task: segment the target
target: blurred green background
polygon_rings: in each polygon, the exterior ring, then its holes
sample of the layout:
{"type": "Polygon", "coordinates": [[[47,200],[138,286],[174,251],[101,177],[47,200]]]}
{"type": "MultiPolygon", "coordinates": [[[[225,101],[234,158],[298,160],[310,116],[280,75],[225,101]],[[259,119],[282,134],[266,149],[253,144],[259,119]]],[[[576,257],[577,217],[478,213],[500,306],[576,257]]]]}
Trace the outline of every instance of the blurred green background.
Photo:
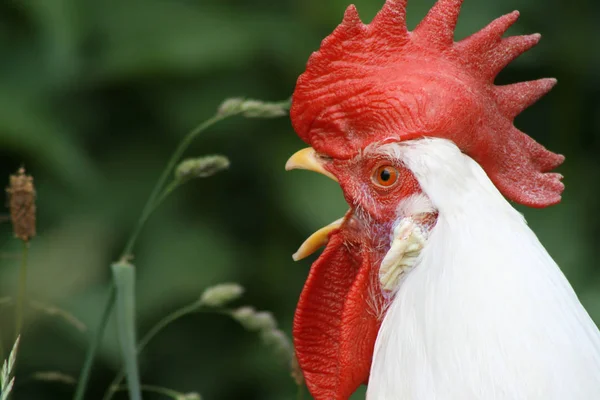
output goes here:
{"type": "MultiPolygon", "coordinates": [[[[289,97],[311,51],[339,23],[350,0],[3,0],[0,4],[0,175],[6,178],[23,163],[37,182],[39,235],[32,243],[29,286],[31,298],[68,309],[92,329],[97,325],[110,277],[109,263],[116,259],[157,177],[175,146],[187,131],[212,114],[224,98],[238,96],[280,101],[289,97]]],[[[236,118],[216,126],[194,143],[187,156],[223,152],[233,161],[230,170],[215,177],[191,182],[173,195],[151,219],[135,251],[138,274],[138,326],[142,333],[168,312],[198,297],[205,287],[224,281],[239,281],[248,290],[240,303],[272,311],[289,334],[294,309],[311,261],[292,263],[291,256],[305,236],[344,214],[346,207],[338,187],[324,177],[302,172],[285,173],[283,167],[288,156],[304,145],[292,131],[288,118],[257,120],[236,118]]],[[[542,43],[512,64],[497,80],[504,83],[547,76],[558,77],[559,85],[546,97],[517,119],[516,125],[550,149],[567,155],[562,169],[566,185],[563,204],[544,210],[522,209],[535,232],[565,272],[596,322],[600,320],[600,158],[600,53],[593,47],[600,42],[600,3],[594,0],[466,0],[456,36],[463,37],[503,14],[519,8],[523,16],[510,33],[543,33],[542,43]]],[[[201,393],[207,399],[294,399],[296,391],[287,367],[253,335],[223,316],[195,315],[172,325],[151,344],[140,361],[143,382],[201,393]]],[[[17,374],[22,378],[36,371],[56,370],[77,376],[91,332],[82,333],[55,319],[32,313],[23,342],[17,374]]],[[[9,223],[0,224],[0,297],[15,294],[20,243],[12,237],[9,223]]],[[[118,342],[111,324],[96,362],[88,398],[98,399],[119,366],[118,342]]],[[[17,387],[14,399],[61,399],[71,397],[72,386],[31,382],[17,387]]],[[[414,27],[434,0],[412,0],[409,5],[409,26],[414,27]]],[[[369,21],[383,4],[383,0],[354,0],[364,21],[369,21]]],[[[0,323],[7,348],[12,330],[12,311],[0,307],[0,323]]]]}

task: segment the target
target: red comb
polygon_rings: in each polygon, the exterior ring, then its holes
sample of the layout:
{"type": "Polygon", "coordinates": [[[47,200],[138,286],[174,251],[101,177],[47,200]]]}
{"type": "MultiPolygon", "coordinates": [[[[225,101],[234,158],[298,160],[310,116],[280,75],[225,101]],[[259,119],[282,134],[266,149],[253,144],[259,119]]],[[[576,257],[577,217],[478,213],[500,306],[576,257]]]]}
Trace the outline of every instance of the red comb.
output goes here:
{"type": "Polygon", "coordinates": [[[560,174],[547,172],[562,164],[564,157],[547,150],[513,125],[514,117],[548,92],[557,82],[552,78],[501,86],[494,85],[495,76],[515,58],[535,45],[541,39],[539,34],[501,38],[519,16],[516,11],[495,20],[482,30],[458,42],[452,40],[462,0],[439,0],[412,33],[406,27],[406,0],[387,0],[383,8],[369,25],[362,24],[354,5],[347,9],[342,23],[322,43],[320,50],[310,57],[306,71],[298,78],[291,111],[292,123],[299,136],[320,152],[336,158],[350,158],[372,142],[396,140],[400,141],[424,137],[436,137],[450,139],[463,151],[479,163],[502,193],[511,200],[529,206],[542,207],[558,203],[564,187],[560,174]]]}

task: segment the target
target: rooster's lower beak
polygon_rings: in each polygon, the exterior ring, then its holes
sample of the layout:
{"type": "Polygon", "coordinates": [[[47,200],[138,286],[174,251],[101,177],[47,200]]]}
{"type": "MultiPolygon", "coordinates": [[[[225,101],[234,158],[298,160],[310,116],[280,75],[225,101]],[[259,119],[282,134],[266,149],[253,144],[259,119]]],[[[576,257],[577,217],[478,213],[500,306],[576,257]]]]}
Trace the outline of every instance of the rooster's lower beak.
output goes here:
{"type": "Polygon", "coordinates": [[[298,261],[311,255],[322,247],[328,243],[330,234],[334,231],[340,229],[345,218],[341,218],[318,230],[305,240],[296,252],[292,255],[293,261],[298,261]]]}

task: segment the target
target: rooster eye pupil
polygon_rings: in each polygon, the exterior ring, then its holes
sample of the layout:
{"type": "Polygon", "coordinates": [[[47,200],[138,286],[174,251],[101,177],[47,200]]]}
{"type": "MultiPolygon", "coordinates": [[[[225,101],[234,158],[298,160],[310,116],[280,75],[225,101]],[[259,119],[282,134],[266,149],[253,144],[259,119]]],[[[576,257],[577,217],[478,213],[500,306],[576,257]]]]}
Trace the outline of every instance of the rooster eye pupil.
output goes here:
{"type": "Polygon", "coordinates": [[[389,170],[385,169],[381,171],[380,176],[381,180],[385,182],[389,181],[391,178],[391,174],[389,170]]]}

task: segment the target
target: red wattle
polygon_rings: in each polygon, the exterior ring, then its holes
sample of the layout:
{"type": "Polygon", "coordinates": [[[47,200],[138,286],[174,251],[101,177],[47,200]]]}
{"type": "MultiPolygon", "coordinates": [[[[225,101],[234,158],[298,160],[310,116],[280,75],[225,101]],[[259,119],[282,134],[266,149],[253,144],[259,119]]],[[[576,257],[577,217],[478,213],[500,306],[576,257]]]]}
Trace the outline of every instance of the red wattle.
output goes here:
{"type": "Polygon", "coordinates": [[[380,324],[372,306],[378,299],[371,299],[372,294],[378,291],[369,290],[371,283],[371,265],[367,251],[362,251],[359,245],[351,245],[345,239],[343,231],[337,231],[331,234],[329,243],[321,256],[312,266],[299,301],[294,320],[293,332],[296,354],[308,387],[315,400],[347,400],[360,385],[368,381],[374,346],[380,324]]]}

